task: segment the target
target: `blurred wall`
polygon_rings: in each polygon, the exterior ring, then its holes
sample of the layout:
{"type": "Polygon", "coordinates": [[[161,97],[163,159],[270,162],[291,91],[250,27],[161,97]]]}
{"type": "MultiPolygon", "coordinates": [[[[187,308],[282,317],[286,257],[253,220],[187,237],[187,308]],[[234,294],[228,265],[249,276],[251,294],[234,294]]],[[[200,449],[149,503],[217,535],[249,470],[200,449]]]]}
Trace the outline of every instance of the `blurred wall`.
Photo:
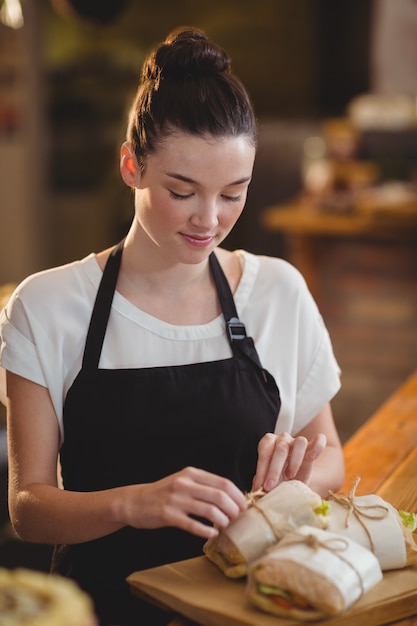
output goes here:
{"type": "Polygon", "coordinates": [[[46,168],[44,109],[42,105],[44,84],[41,69],[41,43],[40,38],[41,16],[34,3],[27,3],[27,27],[15,30],[0,25],[0,230],[1,234],[0,257],[0,283],[18,280],[46,263],[49,258],[47,232],[48,209],[45,202],[46,168]]]}
{"type": "MultiPolygon", "coordinates": [[[[215,0],[197,2],[189,0],[159,0],[149,3],[133,0],[121,3],[123,10],[114,20],[105,21],[68,10],[72,0],[24,2],[25,28],[13,33],[17,52],[22,64],[14,79],[21,97],[22,118],[13,133],[0,135],[0,220],[3,236],[0,251],[0,282],[19,280],[33,271],[68,261],[114,242],[124,232],[131,217],[131,196],[121,183],[118,172],[118,147],[123,138],[128,102],[134,91],[145,54],[174,27],[183,24],[193,24],[202,28],[231,54],[234,69],[249,89],[259,118],[268,130],[269,119],[283,122],[284,142],[292,156],[299,150],[297,122],[342,113],[350,98],[368,87],[368,39],[371,10],[371,0],[294,0],[290,2],[237,0],[215,0]]],[[[252,248],[251,236],[261,198],[268,196],[268,191],[252,194],[247,213],[234,234],[230,244],[252,248]]],[[[280,173],[280,164],[276,161],[277,182],[282,181],[282,189],[274,199],[279,200],[294,189],[285,184],[297,176],[297,171],[280,173]]],[[[106,9],[114,2],[76,2],[78,7],[106,9]]],[[[0,42],[13,35],[1,26],[0,42]]],[[[264,133],[267,146],[272,139],[264,133]]]]}
{"type": "MultiPolygon", "coordinates": [[[[400,77],[391,64],[395,58],[397,66],[412,57],[403,46],[417,43],[417,35],[391,35],[399,23],[390,16],[393,9],[412,8],[414,19],[400,22],[404,33],[415,28],[416,0],[249,0],[118,0],[25,0],[25,28],[16,31],[0,26],[0,283],[18,281],[34,271],[75,259],[116,242],[125,233],[132,215],[131,191],[122,184],[118,171],[118,148],[124,136],[127,111],[146,52],[179,24],[195,24],[230,52],[235,72],[242,78],[252,97],[260,122],[260,144],[245,211],[225,245],[285,257],[287,252],[282,236],[261,231],[258,217],[264,206],[287,201],[300,190],[304,139],[319,132],[322,119],[345,114],[347,104],[357,94],[381,87],[376,66],[388,68],[391,78],[400,77]],[[91,12],[117,6],[123,9],[113,20],[92,17],[91,12]],[[68,11],[73,2],[80,11],[68,11]]],[[[345,438],[368,417],[415,366],[417,303],[415,242],[404,244],[329,241],[320,279],[319,303],[329,329],[343,372],[343,386],[335,405],[345,438]]],[[[417,180],[417,132],[368,134],[366,156],[385,163],[386,171],[403,173],[405,153],[417,180]]]]}

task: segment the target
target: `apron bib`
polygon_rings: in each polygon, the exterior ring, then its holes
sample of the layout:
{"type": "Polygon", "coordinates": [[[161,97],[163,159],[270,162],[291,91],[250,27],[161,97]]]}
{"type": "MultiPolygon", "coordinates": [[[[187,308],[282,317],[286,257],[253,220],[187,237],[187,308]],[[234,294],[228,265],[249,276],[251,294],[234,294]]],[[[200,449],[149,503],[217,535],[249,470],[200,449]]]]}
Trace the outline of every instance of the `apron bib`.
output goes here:
{"type": "MultiPolygon", "coordinates": [[[[64,405],[64,443],[60,452],[64,489],[87,492],[131,484],[152,482],[192,465],[229,478],[243,491],[250,490],[257,463],[257,444],[263,435],[274,430],[280,407],[279,391],[272,376],[261,366],[252,338],[246,336],[244,325],[238,319],[230,288],[214,253],[209,258],[234,356],[223,360],[186,365],[131,369],[100,369],[98,365],[118,276],[123,246],[122,241],[109,256],[98,291],[87,336],[82,367],[67,395],[64,405]]],[[[142,530],[126,527],[104,538],[69,546],[55,546],[53,570],[75,579],[94,599],[101,624],[159,624],[157,614],[131,595],[125,580],[131,572],[201,555],[204,540],[175,528],[142,530]]]]}

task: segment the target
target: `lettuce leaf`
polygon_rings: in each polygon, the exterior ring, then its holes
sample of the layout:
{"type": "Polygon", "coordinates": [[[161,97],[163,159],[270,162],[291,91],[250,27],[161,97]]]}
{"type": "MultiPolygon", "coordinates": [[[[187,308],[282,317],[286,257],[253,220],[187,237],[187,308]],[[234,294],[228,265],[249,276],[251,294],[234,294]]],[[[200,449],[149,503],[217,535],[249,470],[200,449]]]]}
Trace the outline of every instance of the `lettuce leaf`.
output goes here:
{"type": "Polygon", "coordinates": [[[330,512],[331,506],[329,502],[323,499],[322,500],[321,505],[317,507],[313,510],[316,515],[328,516],[330,512]]]}
{"type": "Polygon", "coordinates": [[[289,593],[282,589],[278,588],[274,586],[268,585],[261,583],[257,583],[257,587],[259,592],[265,595],[282,595],[283,597],[290,598],[291,596],[289,593]]]}
{"type": "Polygon", "coordinates": [[[410,532],[414,532],[417,528],[417,513],[412,513],[402,510],[398,510],[399,514],[403,524],[410,532]]]}

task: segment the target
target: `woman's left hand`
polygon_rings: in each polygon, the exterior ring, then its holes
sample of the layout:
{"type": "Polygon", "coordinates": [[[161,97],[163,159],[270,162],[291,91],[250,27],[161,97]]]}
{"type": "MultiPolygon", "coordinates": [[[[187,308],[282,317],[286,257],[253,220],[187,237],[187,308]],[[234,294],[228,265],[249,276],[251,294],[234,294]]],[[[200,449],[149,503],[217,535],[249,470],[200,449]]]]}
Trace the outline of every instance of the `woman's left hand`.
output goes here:
{"type": "Polygon", "coordinates": [[[326,448],[327,441],[326,434],[318,433],[310,440],[303,436],[292,436],[287,433],[276,434],[268,432],[260,441],[258,445],[258,460],[255,477],[251,488],[255,491],[262,488],[266,491],[270,491],[283,481],[293,479],[308,483],[312,470],[314,461],[319,457],[326,448]]]}

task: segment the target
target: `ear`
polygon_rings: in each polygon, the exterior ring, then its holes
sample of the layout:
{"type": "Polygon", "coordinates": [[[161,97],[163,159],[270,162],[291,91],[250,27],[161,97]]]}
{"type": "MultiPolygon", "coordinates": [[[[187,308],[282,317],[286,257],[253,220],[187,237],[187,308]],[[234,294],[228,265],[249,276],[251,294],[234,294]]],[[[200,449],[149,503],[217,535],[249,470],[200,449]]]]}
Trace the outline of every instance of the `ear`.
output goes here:
{"type": "Polygon", "coordinates": [[[130,142],[124,142],[121,148],[120,155],[120,169],[121,175],[125,183],[130,187],[135,188],[138,186],[140,177],[140,169],[138,165],[136,156],[130,142]]]}

